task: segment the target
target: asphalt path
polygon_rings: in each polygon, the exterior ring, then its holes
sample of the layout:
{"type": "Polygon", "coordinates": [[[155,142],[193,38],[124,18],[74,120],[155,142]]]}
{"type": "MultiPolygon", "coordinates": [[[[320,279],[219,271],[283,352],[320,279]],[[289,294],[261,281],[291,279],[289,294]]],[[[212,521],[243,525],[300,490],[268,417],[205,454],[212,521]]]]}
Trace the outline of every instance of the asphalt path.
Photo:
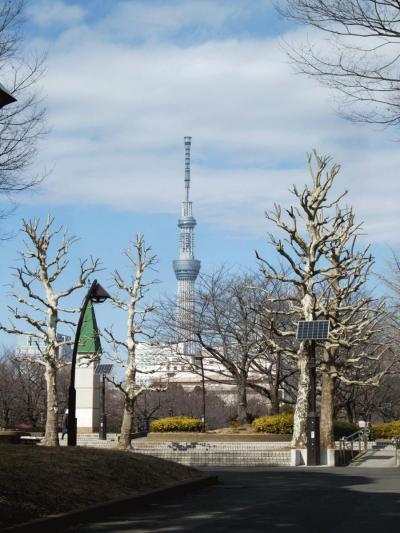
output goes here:
{"type": "Polygon", "coordinates": [[[67,531],[98,532],[133,532],[138,533],[161,532],[218,532],[247,533],[259,532],[340,533],[383,533],[400,532],[400,468],[371,468],[355,467],[333,468],[316,468],[298,467],[243,470],[235,469],[211,471],[219,476],[220,484],[178,496],[169,496],[162,501],[151,505],[139,512],[110,517],[96,523],[76,526],[67,531]]]}

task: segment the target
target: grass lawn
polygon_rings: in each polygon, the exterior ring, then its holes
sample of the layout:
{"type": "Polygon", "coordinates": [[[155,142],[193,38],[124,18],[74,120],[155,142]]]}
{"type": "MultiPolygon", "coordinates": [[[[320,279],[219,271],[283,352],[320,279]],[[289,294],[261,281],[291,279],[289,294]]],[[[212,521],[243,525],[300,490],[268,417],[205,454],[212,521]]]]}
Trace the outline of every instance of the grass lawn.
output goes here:
{"type": "Polygon", "coordinates": [[[49,448],[40,446],[34,446],[5,444],[0,446],[0,528],[46,515],[70,511],[108,500],[139,494],[147,490],[165,487],[174,482],[198,478],[203,474],[192,468],[148,456],[120,451],[78,447],[49,448]]]}

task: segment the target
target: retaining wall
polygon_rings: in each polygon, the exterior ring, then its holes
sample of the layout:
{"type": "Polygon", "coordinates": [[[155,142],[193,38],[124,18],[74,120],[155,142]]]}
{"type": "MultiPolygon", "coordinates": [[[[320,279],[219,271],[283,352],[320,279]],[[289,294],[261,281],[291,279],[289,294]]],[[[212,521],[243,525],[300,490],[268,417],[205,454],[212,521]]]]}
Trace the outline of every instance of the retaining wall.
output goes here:
{"type": "Polygon", "coordinates": [[[289,466],[291,459],[290,449],[285,449],[286,443],[250,442],[153,442],[146,439],[138,439],[132,442],[132,448],[135,452],[154,456],[187,465],[200,467],[225,466],[251,467],[258,466],[289,466]]]}

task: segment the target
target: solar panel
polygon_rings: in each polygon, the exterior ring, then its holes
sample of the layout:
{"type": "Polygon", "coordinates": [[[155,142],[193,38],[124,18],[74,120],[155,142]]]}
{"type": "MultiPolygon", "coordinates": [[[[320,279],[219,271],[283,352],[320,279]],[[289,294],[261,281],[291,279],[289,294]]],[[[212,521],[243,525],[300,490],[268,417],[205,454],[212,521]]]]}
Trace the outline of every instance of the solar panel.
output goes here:
{"type": "Polygon", "coordinates": [[[113,365],[111,364],[98,364],[95,369],[95,373],[98,374],[108,374],[111,372],[113,365]]]}
{"type": "Polygon", "coordinates": [[[316,320],[314,321],[299,321],[297,325],[297,331],[296,338],[302,340],[310,340],[327,339],[329,332],[329,320],[316,320]]]}

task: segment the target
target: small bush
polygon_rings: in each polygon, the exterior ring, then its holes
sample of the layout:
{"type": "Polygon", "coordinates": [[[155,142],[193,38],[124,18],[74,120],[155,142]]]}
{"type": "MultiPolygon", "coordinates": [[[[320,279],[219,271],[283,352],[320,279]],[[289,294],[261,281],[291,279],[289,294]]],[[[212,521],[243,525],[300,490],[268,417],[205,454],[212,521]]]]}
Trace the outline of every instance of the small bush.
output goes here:
{"type": "Polygon", "coordinates": [[[376,424],[372,425],[372,438],[376,439],[377,438],[392,438],[400,436],[400,420],[395,420],[386,423],[376,424]]]}
{"type": "Polygon", "coordinates": [[[159,419],[151,422],[150,427],[150,431],[155,432],[192,432],[201,431],[202,427],[202,423],[201,420],[189,417],[183,416],[177,416],[173,417],[168,417],[159,419]]]}
{"type": "Polygon", "coordinates": [[[340,420],[334,420],[333,426],[334,436],[335,439],[339,439],[342,437],[346,437],[352,434],[358,430],[359,429],[357,425],[357,424],[346,421],[340,420]]]}
{"type": "Polygon", "coordinates": [[[265,416],[257,418],[252,422],[252,427],[258,432],[270,433],[277,434],[289,434],[293,433],[293,414],[284,414],[282,415],[277,415],[265,416]]]}

